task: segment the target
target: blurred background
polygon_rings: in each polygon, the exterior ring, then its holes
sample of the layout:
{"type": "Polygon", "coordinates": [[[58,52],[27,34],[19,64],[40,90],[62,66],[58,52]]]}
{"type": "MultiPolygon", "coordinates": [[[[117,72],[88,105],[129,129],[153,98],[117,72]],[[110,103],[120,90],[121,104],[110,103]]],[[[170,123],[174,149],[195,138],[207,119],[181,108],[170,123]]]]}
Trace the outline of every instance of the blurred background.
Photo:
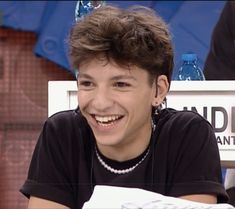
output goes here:
{"type": "MultiPolygon", "coordinates": [[[[48,114],[48,80],[75,80],[73,75],[68,56],[67,38],[71,27],[75,21],[75,10],[77,1],[0,1],[0,118],[0,209],[22,209],[27,208],[27,200],[23,195],[18,192],[26,177],[30,159],[41,128],[48,114]]],[[[199,67],[203,68],[209,48],[212,31],[219,17],[225,2],[226,1],[105,1],[108,3],[125,7],[136,4],[150,7],[157,11],[160,16],[168,23],[173,37],[173,41],[175,52],[175,66],[173,75],[176,73],[181,63],[181,55],[186,52],[195,52],[198,56],[199,67]]]]}

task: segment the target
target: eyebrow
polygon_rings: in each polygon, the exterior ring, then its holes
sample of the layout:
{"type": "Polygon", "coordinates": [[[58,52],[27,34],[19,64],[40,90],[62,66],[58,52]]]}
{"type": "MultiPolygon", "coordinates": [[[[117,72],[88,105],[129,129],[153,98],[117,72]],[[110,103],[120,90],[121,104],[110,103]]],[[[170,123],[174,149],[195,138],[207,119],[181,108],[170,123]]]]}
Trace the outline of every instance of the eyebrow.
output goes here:
{"type": "MultiPolygon", "coordinates": [[[[113,77],[112,76],[111,80],[116,81],[117,80],[126,79],[130,79],[136,81],[138,80],[134,77],[129,75],[118,75],[113,77]]],[[[93,77],[89,75],[84,73],[80,73],[78,76],[78,78],[95,79],[93,77]]]]}
{"type": "Polygon", "coordinates": [[[112,77],[111,81],[112,80],[117,80],[126,79],[130,79],[136,81],[137,81],[135,77],[127,75],[120,75],[112,77]]]}
{"type": "Polygon", "coordinates": [[[79,73],[78,76],[78,78],[82,78],[93,79],[92,76],[88,75],[89,74],[79,73]]]}

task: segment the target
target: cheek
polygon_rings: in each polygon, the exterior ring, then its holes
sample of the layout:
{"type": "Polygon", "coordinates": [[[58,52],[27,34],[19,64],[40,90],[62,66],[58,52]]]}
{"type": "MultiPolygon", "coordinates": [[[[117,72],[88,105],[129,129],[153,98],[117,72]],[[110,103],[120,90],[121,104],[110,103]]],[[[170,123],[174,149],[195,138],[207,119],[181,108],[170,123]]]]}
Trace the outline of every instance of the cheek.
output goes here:
{"type": "Polygon", "coordinates": [[[78,92],[77,96],[78,104],[80,108],[81,109],[86,106],[86,105],[88,102],[88,96],[87,96],[83,93],[82,92],[78,92]]]}
{"type": "Polygon", "coordinates": [[[141,98],[143,103],[151,105],[152,103],[152,102],[156,96],[156,91],[153,89],[155,88],[147,90],[143,92],[142,91],[141,98]]]}
{"type": "Polygon", "coordinates": [[[151,92],[143,92],[139,91],[138,93],[134,94],[123,95],[115,98],[116,102],[117,103],[123,106],[126,106],[124,107],[130,110],[128,111],[135,112],[139,112],[139,111],[143,112],[148,112],[152,107],[152,101],[154,97],[154,96],[151,95],[151,92]]]}

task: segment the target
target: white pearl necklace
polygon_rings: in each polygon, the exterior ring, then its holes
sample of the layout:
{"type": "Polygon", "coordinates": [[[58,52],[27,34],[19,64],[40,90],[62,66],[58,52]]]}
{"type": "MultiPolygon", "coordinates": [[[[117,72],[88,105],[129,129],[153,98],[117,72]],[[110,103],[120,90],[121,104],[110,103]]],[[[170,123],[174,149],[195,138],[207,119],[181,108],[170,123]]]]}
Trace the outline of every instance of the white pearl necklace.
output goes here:
{"type": "Polygon", "coordinates": [[[146,153],[140,161],[133,166],[129,168],[125,169],[115,169],[110,166],[106,164],[99,154],[96,147],[95,148],[96,155],[99,161],[104,168],[113,173],[118,174],[124,174],[128,173],[132,171],[141,163],[142,163],[147,156],[149,152],[149,148],[146,153]]]}

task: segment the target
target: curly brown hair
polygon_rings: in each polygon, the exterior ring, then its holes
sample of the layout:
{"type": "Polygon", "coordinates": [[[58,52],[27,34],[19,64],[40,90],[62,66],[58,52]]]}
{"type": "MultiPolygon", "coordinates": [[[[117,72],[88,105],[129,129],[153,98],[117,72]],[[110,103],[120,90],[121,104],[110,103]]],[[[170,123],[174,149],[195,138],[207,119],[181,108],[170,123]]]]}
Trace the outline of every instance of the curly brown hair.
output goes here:
{"type": "Polygon", "coordinates": [[[100,55],[109,61],[111,60],[120,66],[128,67],[130,65],[135,65],[149,72],[151,82],[159,75],[166,75],[170,84],[173,67],[173,57],[174,57],[170,34],[167,26],[160,16],[155,13],[152,9],[141,6],[136,6],[126,9],[106,5],[95,10],[83,18],[75,24],[71,31],[69,40],[71,61],[74,68],[78,69],[81,63],[100,57],[100,55]]]}

